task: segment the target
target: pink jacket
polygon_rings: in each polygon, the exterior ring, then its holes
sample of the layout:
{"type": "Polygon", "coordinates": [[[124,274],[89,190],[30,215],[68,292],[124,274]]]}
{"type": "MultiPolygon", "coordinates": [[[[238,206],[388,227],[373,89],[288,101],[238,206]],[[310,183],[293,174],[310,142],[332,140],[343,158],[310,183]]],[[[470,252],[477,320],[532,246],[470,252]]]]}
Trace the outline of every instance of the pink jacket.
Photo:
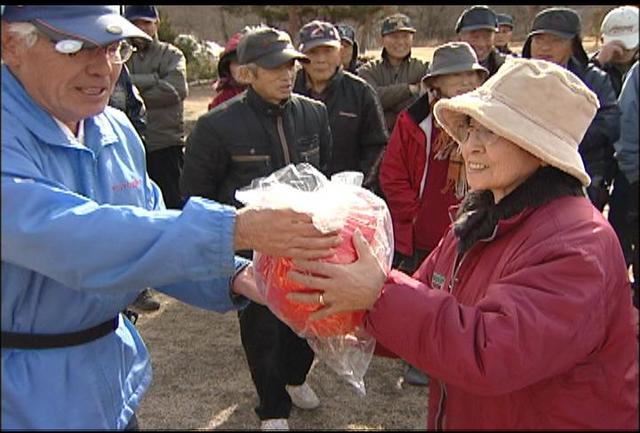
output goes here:
{"type": "Polygon", "coordinates": [[[614,231],[585,197],[560,197],[534,210],[528,209],[499,223],[492,237],[478,242],[462,256],[458,270],[454,269],[457,240],[451,229],[412,278],[393,270],[381,296],[366,317],[366,329],[385,346],[431,376],[427,425],[432,429],[638,429],[638,315],[631,302],[630,287],[620,247],[614,231]]]}

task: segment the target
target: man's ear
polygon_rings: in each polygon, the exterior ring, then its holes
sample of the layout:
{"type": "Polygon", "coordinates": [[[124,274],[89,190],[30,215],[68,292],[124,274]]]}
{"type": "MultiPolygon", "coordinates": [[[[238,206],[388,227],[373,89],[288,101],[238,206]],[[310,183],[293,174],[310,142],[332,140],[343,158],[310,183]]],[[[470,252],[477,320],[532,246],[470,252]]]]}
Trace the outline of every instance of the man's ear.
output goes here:
{"type": "Polygon", "coordinates": [[[26,47],[23,41],[16,34],[9,31],[7,22],[3,20],[2,22],[1,31],[2,61],[12,68],[19,66],[22,56],[26,50],[26,47]]]}

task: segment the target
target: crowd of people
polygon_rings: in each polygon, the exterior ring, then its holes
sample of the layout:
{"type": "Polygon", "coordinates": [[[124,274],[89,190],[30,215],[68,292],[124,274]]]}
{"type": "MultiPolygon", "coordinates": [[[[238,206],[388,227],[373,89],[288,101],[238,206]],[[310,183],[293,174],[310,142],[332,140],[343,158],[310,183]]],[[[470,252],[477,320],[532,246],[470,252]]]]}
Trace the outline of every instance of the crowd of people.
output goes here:
{"type": "Polygon", "coordinates": [[[317,306],[316,319],[340,312],[367,309],[363,326],[377,341],[376,353],[406,361],[405,382],[429,387],[427,429],[638,429],[638,7],[613,7],[601,23],[602,45],[596,53],[585,52],[580,16],[570,7],[550,7],[536,14],[520,54],[510,48],[514,18],[477,4],[459,15],[450,41],[437,46],[429,62],[411,55],[417,29],[402,12],[385,17],[380,25],[381,58],[363,61],[353,26],[312,19],[294,36],[265,24],[237,29],[221,53],[211,102],[188,135],[184,127],[184,100],[189,94],[184,53],[158,38],[160,19],[156,6],[4,6],[2,10],[2,425],[6,429],[140,429],[135,412],[153,377],[149,354],[135,326],[135,312],[161,309],[154,290],[195,306],[219,312],[237,310],[242,347],[257,396],[256,412],[261,430],[286,430],[293,406],[312,411],[322,403],[306,379],[315,356],[310,346],[271,311],[255,281],[251,259],[254,251],[295,260],[290,278],[322,293],[291,293],[290,300],[317,306]],[[359,259],[341,266],[315,260],[332,255],[341,240],[336,232],[323,233],[314,226],[310,215],[289,209],[243,208],[234,191],[287,165],[305,162],[329,176],[342,171],[362,171],[365,186],[385,199],[394,222],[394,268],[387,274],[361,235],[353,236],[359,259]]]}

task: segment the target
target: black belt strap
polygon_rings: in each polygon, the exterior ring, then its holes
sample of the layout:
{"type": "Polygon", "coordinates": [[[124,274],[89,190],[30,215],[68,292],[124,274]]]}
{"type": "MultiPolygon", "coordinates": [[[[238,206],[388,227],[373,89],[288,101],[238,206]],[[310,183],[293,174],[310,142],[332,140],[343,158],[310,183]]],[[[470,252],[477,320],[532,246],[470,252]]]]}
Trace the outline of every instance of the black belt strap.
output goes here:
{"type": "Polygon", "coordinates": [[[35,334],[8,332],[2,331],[1,336],[1,348],[26,349],[44,349],[66,347],[84,344],[102,337],[117,329],[118,325],[118,316],[117,316],[91,328],[75,332],[58,334],[35,334]]]}

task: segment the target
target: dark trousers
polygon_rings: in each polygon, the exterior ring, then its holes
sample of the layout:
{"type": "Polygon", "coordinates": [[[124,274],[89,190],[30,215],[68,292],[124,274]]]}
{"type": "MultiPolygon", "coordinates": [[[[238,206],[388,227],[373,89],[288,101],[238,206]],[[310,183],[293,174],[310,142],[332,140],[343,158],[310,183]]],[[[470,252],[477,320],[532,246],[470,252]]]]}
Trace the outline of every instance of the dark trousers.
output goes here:
{"type": "Polygon", "coordinates": [[[247,307],[238,313],[242,343],[248,363],[251,376],[259,398],[259,405],[254,409],[260,420],[289,417],[292,403],[290,397],[285,389],[285,385],[299,385],[303,384],[310,369],[314,358],[314,353],[305,339],[301,338],[284,323],[277,318],[266,306],[251,302],[247,307]]]}
{"type": "Polygon", "coordinates": [[[134,413],[130,419],[127,425],[124,430],[127,431],[140,431],[139,426],[136,414],[134,413]]]}
{"type": "Polygon", "coordinates": [[[639,238],[638,215],[639,215],[638,202],[638,182],[630,185],[626,177],[622,171],[618,171],[615,178],[609,206],[608,220],[614,229],[620,242],[627,266],[632,265],[635,293],[635,302],[637,305],[638,299],[639,269],[639,260],[640,254],[638,242],[639,238]]]}
{"type": "Polygon", "coordinates": [[[179,183],[182,172],[184,160],[183,146],[173,146],[157,150],[146,153],[147,170],[150,177],[159,187],[162,193],[165,204],[168,209],[182,209],[184,202],[180,192],[179,183]]]}

